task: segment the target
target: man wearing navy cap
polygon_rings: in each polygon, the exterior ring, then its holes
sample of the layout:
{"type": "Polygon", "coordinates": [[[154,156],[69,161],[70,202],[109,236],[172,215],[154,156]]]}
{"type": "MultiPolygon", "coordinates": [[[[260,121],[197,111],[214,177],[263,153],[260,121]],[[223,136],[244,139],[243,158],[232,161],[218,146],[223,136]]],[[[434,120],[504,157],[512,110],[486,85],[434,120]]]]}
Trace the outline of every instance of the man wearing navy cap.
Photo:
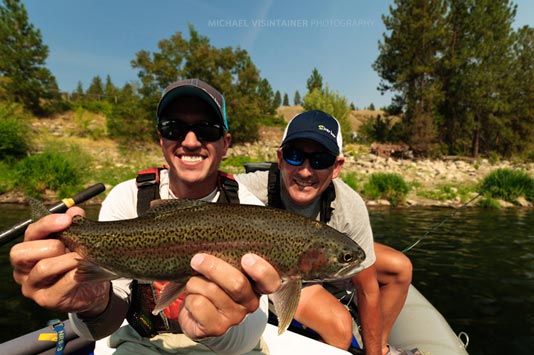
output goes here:
{"type": "MultiPolygon", "coordinates": [[[[404,303],[411,280],[412,267],[408,258],[398,251],[378,243],[374,243],[367,209],[361,197],[338,177],[345,160],[342,154],[342,137],[339,123],[335,118],[320,110],[313,110],[296,115],[286,127],[280,147],[277,151],[278,163],[272,165],[270,170],[237,175],[236,179],[254,193],[261,201],[270,206],[289,210],[322,221],[346,234],[357,242],[365,252],[364,270],[344,283],[327,284],[330,291],[343,295],[342,302],[348,305],[356,300],[362,329],[363,343],[366,355],[402,354],[387,344],[388,335],[404,303]]],[[[316,331],[326,343],[344,349],[356,347],[351,342],[353,332],[351,316],[342,303],[321,285],[312,285],[303,289],[295,317],[297,321],[316,331]]]]}

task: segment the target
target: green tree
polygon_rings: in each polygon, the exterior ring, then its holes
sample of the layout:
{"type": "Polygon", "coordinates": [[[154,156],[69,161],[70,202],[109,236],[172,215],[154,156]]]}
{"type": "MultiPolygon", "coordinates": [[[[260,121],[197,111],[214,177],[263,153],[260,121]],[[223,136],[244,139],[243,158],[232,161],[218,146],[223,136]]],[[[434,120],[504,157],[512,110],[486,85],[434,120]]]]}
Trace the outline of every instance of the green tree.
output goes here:
{"type": "Polygon", "coordinates": [[[405,114],[403,123],[406,127],[407,136],[405,138],[414,150],[424,154],[437,142],[436,122],[438,118],[438,108],[442,100],[441,82],[438,74],[440,54],[443,50],[445,29],[444,16],[446,12],[446,7],[442,0],[394,0],[395,7],[390,7],[390,15],[382,17],[387,31],[379,45],[379,55],[373,66],[381,78],[380,88],[381,92],[392,91],[403,97],[405,114]]]}
{"type": "Polygon", "coordinates": [[[184,78],[199,78],[219,89],[225,96],[233,141],[238,142],[254,140],[258,135],[258,122],[262,113],[260,109],[261,105],[257,92],[261,79],[258,71],[247,52],[239,47],[234,49],[230,47],[218,48],[211,45],[208,38],[199,34],[192,25],[189,25],[189,40],[185,39],[179,31],[168,39],[158,42],[159,51],[154,53],[143,51],[136,53],[136,59],[132,61],[132,66],[138,70],[138,76],[141,81],[140,93],[143,107],[149,112],[154,112],[163,89],[173,81],[184,78]]]}
{"type": "Polygon", "coordinates": [[[302,103],[301,97],[299,91],[297,91],[299,90],[295,91],[294,98],[294,105],[301,105],[302,103]]]}
{"type": "Polygon", "coordinates": [[[104,88],[104,95],[105,99],[111,102],[116,104],[118,99],[119,94],[119,90],[113,83],[109,74],[106,76],[106,80],[104,88]]]}
{"type": "Polygon", "coordinates": [[[349,137],[352,130],[348,116],[349,112],[349,106],[346,98],[335,91],[331,91],[327,84],[324,90],[316,88],[304,97],[303,107],[305,111],[312,110],[321,110],[335,117],[339,121],[343,135],[344,141],[349,141],[349,137]]]}
{"type": "Polygon", "coordinates": [[[285,106],[289,106],[289,101],[288,94],[286,93],[284,93],[283,100],[283,104],[281,105],[285,106]]]}
{"type": "Polygon", "coordinates": [[[273,101],[273,106],[276,108],[280,107],[282,102],[280,91],[277,90],[275,93],[273,101]]]}
{"type": "Polygon", "coordinates": [[[534,28],[528,26],[524,26],[517,31],[513,49],[513,70],[512,81],[515,85],[510,101],[511,111],[510,115],[511,119],[508,126],[513,130],[513,136],[508,141],[503,143],[511,149],[510,154],[525,152],[532,154],[534,151],[534,53],[534,28]]]}
{"type": "MultiPolygon", "coordinates": [[[[451,43],[443,53],[443,62],[446,73],[444,77],[445,107],[452,105],[446,112],[450,120],[448,136],[456,140],[459,135],[463,145],[468,145],[472,156],[477,157],[480,151],[502,150],[503,137],[509,134],[509,104],[510,94],[514,91],[509,72],[512,65],[511,48],[513,41],[512,23],[517,9],[507,0],[492,1],[488,0],[446,0],[450,8],[447,18],[448,25],[448,35],[451,43]],[[461,133],[451,132],[458,129],[461,133]]],[[[452,141],[448,143],[453,145],[457,142],[452,141]]]]}
{"type": "Polygon", "coordinates": [[[101,77],[97,75],[97,76],[93,77],[93,78],[90,85],[87,90],[86,95],[90,101],[101,101],[104,97],[104,85],[101,77]]]}
{"type": "Polygon", "coordinates": [[[274,107],[274,93],[272,87],[267,79],[262,79],[259,83],[257,90],[257,94],[260,99],[260,109],[263,115],[274,115],[275,113],[276,107],[274,107]]]}
{"type": "Polygon", "coordinates": [[[307,80],[307,85],[308,93],[310,93],[314,90],[316,89],[321,90],[323,89],[323,79],[316,68],[314,68],[311,75],[307,80]]]}
{"type": "Polygon", "coordinates": [[[43,44],[41,32],[29,23],[28,14],[23,4],[18,0],[3,0],[3,4],[0,8],[0,80],[0,84],[10,100],[20,103],[27,109],[36,114],[41,114],[45,109],[42,104],[42,99],[46,102],[59,99],[59,92],[55,77],[51,73],[45,66],[45,62],[48,56],[48,47],[43,44]]]}
{"type": "Polygon", "coordinates": [[[82,81],[78,81],[77,86],[75,90],[72,94],[72,100],[74,101],[78,101],[83,99],[85,95],[82,83],[80,82],[82,81]]]}

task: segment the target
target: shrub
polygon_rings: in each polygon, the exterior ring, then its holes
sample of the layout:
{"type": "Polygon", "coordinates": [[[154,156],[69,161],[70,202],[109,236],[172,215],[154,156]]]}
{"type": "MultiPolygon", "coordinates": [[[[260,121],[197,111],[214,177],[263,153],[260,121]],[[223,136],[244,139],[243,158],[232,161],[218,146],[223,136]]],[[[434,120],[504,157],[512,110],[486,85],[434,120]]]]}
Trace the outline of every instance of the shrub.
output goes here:
{"type": "Polygon", "coordinates": [[[526,172],[504,168],[495,170],[489,173],[483,180],[480,187],[480,190],[484,195],[487,198],[501,199],[510,202],[515,203],[518,197],[523,197],[530,202],[534,202],[534,179],[525,173],[526,172]]]}
{"type": "Polygon", "coordinates": [[[360,180],[356,173],[352,172],[346,172],[348,173],[344,173],[340,176],[343,181],[354,190],[357,191],[359,190],[360,180]]]}
{"type": "Polygon", "coordinates": [[[13,158],[19,158],[25,156],[29,150],[30,142],[29,134],[30,130],[23,117],[15,113],[15,106],[11,105],[0,104],[0,160],[7,160],[13,158]]]}
{"type": "Polygon", "coordinates": [[[41,197],[46,190],[53,190],[58,192],[60,198],[68,196],[76,192],[81,189],[87,169],[89,158],[78,146],[71,146],[68,151],[62,151],[52,146],[47,146],[43,152],[39,154],[30,156],[15,165],[15,173],[17,186],[23,189],[26,194],[35,197],[41,197]]]}
{"type": "Polygon", "coordinates": [[[408,193],[409,189],[408,185],[400,175],[391,173],[375,173],[370,176],[368,181],[364,186],[364,194],[372,199],[387,199],[394,206],[405,202],[407,193],[408,193]]]}

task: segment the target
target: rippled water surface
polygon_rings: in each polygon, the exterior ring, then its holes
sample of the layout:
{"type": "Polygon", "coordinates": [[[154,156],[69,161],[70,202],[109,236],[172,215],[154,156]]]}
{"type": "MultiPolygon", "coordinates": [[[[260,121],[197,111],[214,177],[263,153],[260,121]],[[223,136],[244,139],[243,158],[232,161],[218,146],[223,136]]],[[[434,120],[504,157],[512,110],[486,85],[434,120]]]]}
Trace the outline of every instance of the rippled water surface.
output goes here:
{"type": "MultiPolygon", "coordinates": [[[[470,340],[468,350],[471,355],[516,354],[531,354],[534,347],[534,211],[530,209],[495,211],[467,208],[454,212],[450,209],[434,209],[411,208],[407,209],[370,209],[371,220],[376,240],[402,250],[422,237],[421,243],[407,253],[414,266],[413,283],[447,319],[456,333],[463,331],[469,334],[470,340]]],[[[46,325],[48,319],[64,316],[43,309],[21,296],[20,289],[13,281],[8,256],[12,243],[0,248],[0,342],[46,325]]],[[[25,206],[0,204],[0,230],[30,216],[25,206]]],[[[96,217],[98,207],[89,206],[88,217],[96,217]]]]}

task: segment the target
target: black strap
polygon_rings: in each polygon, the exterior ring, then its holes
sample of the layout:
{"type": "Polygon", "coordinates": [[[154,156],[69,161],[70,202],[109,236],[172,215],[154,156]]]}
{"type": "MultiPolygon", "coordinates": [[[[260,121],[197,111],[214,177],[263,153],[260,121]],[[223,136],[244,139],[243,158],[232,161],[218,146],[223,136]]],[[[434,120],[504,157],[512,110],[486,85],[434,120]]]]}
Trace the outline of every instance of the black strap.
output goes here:
{"type": "Polygon", "coordinates": [[[221,172],[219,172],[219,187],[220,193],[217,203],[228,203],[239,204],[239,196],[238,194],[239,186],[237,182],[232,175],[221,172]]]}
{"type": "Polygon", "coordinates": [[[280,209],[285,209],[281,198],[280,183],[280,171],[278,167],[277,163],[272,163],[269,168],[268,179],[268,200],[267,204],[268,206],[280,209]]]}
{"type": "Polygon", "coordinates": [[[160,171],[166,167],[162,167],[160,168],[152,168],[146,169],[138,173],[136,179],[136,183],[138,190],[137,212],[138,216],[144,214],[150,207],[151,201],[155,200],[160,199],[159,189],[160,181],[160,171]]]}

